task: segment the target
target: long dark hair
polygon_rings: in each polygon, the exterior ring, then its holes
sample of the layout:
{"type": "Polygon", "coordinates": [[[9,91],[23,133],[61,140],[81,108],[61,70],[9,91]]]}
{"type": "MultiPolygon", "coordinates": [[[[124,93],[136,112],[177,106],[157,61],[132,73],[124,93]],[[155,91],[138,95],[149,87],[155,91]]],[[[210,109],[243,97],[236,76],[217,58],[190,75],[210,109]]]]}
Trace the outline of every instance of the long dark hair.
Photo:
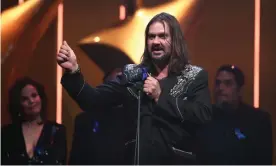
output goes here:
{"type": "Polygon", "coordinates": [[[46,117],[47,101],[46,93],[45,93],[43,85],[42,85],[39,83],[28,77],[24,77],[15,81],[15,82],[9,91],[9,97],[8,110],[9,112],[13,123],[21,123],[24,119],[24,114],[22,111],[23,109],[20,101],[21,99],[21,92],[24,87],[28,85],[31,85],[35,87],[41,99],[41,103],[42,107],[41,108],[40,115],[42,120],[45,120],[46,117]]]}
{"type": "Polygon", "coordinates": [[[169,75],[174,74],[178,74],[183,70],[184,70],[187,64],[189,64],[188,55],[187,44],[181,29],[180,25],[175,17],[167,13],[163,12],[153,17],[147,25],[145,32],[145,47],[144,52],[142,56],[142,61],[140,65],[144,66],[149,68],[150,71],[155,72],[156,72],[156,70],[153,64],[150,54],[148,50],[147,42],[149,29],[150,25],[151,25],[156,22],[160,22],[164,24],[165,21],[168,25],[170,30],[171,40],[172,40],[171,45],[171,54],[169,62],[169,75]]]}

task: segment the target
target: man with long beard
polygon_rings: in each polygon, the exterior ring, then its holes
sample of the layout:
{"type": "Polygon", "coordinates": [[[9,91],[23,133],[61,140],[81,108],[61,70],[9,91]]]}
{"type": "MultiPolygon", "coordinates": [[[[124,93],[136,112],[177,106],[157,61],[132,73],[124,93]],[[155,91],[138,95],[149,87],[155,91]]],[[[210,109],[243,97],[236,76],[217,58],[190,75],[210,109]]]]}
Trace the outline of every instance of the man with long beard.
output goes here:
{"type": "Polygon", "coordinates": [[[84,79],[76,59],[76,55],[65,41],[60,49],[57,57],[57,61],[60,66],[67,71],[63,76],[61,82],[63,86],[69,94],[79,105],[84,110],[95,110],[95,108],[104,105],[110,105],[123,104],[128,114],[126,119],[129,123],[126,138],[126,164],[189,164],[194,163],[193,141],[197,128],[211,119],[211,106],[210,95],[208,87],[208,74],[203,68],[189,64],[186,42],[179,24],[175,17],[166,13],[160,13],[152,18],[146,27],[145,36],[145,48],[142,61],[139,65],[129,64],[124,67],[123,74],[115,79],[94,88],[87,84],[84,79]],[[145,80],[142,79],[135,83],[128,86],[124,83],[124,76],[133,77],[136,75],[139,68],[146,68],[149,73],[145,80]],[[137,118],[137,111],[138,103],[140,103],[140,116],[137,118]],[[138,93],[141,89],[143,94],[138,93]]]}

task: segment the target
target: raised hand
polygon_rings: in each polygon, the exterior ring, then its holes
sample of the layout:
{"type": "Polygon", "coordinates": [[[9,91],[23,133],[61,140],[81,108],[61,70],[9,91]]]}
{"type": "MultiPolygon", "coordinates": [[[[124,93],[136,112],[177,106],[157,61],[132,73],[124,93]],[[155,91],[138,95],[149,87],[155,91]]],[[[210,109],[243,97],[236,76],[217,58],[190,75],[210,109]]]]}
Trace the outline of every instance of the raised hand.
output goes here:
{"type": "Polygon", "coordinates": [[[64,41],[60,48],[58,53],[57,56],[57,62],[59,65],[60,66],[68,72],[73,73],[78,69],[78,65],[75,53],[73,51],[67,43],[68,42],[64,41]]]}

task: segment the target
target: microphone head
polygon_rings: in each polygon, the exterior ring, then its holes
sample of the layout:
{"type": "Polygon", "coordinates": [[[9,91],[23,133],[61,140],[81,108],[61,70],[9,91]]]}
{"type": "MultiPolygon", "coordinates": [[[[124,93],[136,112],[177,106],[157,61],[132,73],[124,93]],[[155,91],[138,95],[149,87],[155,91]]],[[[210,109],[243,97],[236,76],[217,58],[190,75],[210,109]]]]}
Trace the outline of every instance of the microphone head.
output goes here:
{"type": "Polygon", "coordinates": [[[146,80],[147,76],[148,76],[147,72],[147,68],[137,65],[133,64],[128,64],[130,65],[126,65],[123,69],[123,73],[124,79],[127,83],[135,83],[137,82],[146,80]]]}

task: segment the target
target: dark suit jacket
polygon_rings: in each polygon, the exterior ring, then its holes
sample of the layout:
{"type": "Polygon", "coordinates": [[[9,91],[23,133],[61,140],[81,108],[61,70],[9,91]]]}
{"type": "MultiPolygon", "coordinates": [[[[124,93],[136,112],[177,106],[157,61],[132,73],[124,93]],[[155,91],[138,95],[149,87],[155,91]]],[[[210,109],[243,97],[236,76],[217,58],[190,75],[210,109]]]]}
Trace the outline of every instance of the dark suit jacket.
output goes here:
{"type": "MultiPolygon", "coordinates": [[[[61,83],[68,93],[78,104],[83,111],[93,111],[97,108],[102,108],[102,106],[109,105],[123,104],[126,111],[129,123],[127,123],[127,141],[132,142],[127,145],[132,149],[136,144],[137,114],[138,108],[141,108],[140,122],[139,157],[139,164],[144,164],[148,165],[153,164],[174,164],[174,160],[175,152],[172,148],[179,148],[192,153],[192,143],[194,139],[196,130],[203,124],[211,119],[211,104],[210,95],[208,87],[208,75],[206,71],[199,67],[191,65],[187,65],[185,69],[177,75],[172,75],[159,81],[162,92],[157,103],[145,94],[142,93],[140,101],[138,95],[141,88],[135,85],[128,87],[125,86],[123,76],[118,76],[115,80],[107,82],[94,88],[87,84],[81,73],[70,74],[65,73],[62,78],[61,83]],[[141,105],[138,107],[139,100],[141,105]]],[[[133,150],[130,150],[129,160],[125,163],[132,164],[135,154],[133,150]]],[[[126,68],[126,73],[133,73],[132,69],[134,65],[129,64],[126,68]]]]}
{"type": "Polygon", "coordinates": [[[124,140],[124,129],[123,112],[122,108],[116,107],[118,108],[107,108],[102,110],[98,110],[93,113],[85,112],[81,113],[76,117],[75,122],[75,131],[74,131],[72,147],[69,162],[69,164],[80,165],[87,165],[104,164],[108,165],[113,164],[123,164],[124,140]]]}
{"type": "Polygon", "coordinates": [[[198,164],[208,164],[213,165],[217,164],[222,165],[229,165],[233,164],[238,165],[242,165],[246,164],[250,165],[255,164],[261,165],[268,164],[272,164],[272,131],[271,126],[270,115],[266,112],[254,108],[250,106],[245,104],[241,104],[239,108],[236,112],[227,110],[229,111],[222,110],[214,106],[213,107],[214,116],[213,121],[199,130],[197,135],[198,141],[198,147],[197,158],[200,163],[198,164]]]}
{"type": "Polygon", "coordinates": [[[43,128],[41,135],[38,141],[34,152],[34,156],[30,159],[28,156],[26,151],[24,137],[22,131],[21,124],[11,124],[3,127],[1,131],[1,164],[6,165],[17,165],[40,164],[52,165],[59,164],[66,164],[66,155],[67,151],[66,140],[66,133],[65,126],[58,124],[54,122],[46,121],[43,128]]]}

